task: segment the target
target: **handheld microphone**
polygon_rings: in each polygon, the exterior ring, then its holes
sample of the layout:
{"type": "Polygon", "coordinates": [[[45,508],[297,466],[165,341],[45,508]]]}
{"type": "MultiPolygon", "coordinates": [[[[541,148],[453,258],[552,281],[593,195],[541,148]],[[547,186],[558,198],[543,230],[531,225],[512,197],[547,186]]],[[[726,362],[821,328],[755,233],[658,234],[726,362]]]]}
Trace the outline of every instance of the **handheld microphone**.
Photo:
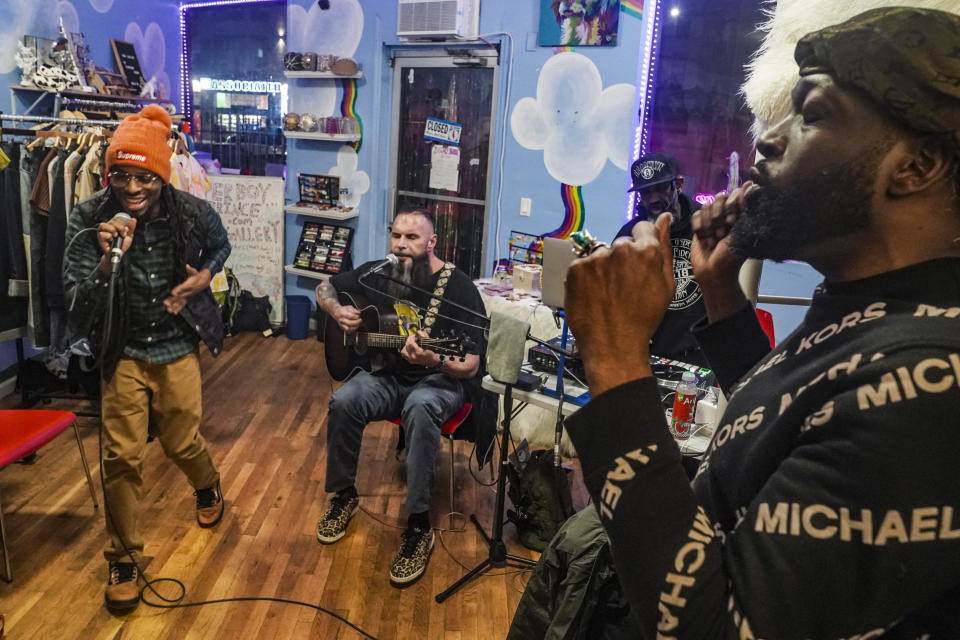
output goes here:
{"type": "MultiPolygon", "coordinates": [[[[110,251],[111,255],[110,261],[111,269],[111,276],[115,275],[118,271],[120,261],[123,254],[121,249],[124,238],[123,236],[118,234],[118,236],[113,240],[110,251]]],[[[125,212],[121,211],[114,216],[114,219],[119,219],[125,224],[131,220],[131,216],[125,212]]]]}
{"type": "Polygon", "coordinates": [[[399,259],[396,255],[392,253],[388,253],[384,260],[383,260],[372,268],[368,273],[369,274],[377,272],[389,266],[394,266],[399,263],[399,259]]]}

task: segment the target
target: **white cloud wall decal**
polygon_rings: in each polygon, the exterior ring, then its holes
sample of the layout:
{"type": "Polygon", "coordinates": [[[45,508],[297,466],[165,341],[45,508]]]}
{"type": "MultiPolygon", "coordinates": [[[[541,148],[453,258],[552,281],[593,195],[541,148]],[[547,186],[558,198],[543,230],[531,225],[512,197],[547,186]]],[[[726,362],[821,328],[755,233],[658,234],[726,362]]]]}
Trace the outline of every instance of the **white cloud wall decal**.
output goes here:
{"type": "MultiPolygon", "coordinates": [[[[330,9],[321,10],[316,2],[311,2],[309,10],[292,3],[287,4],[287,51],[302,53],[309,52],[334,55],[341,57],[353,57],[360,42],[363,30],[364,20],[362,8],[357,0],[339,0],[330,3],[330,9]]],[[[337,105],[337,86],[328,82],[312,82],[310,91],[292,91],[290,95],[289,110],[296,113],[308,112],[318,116],[332,116],[337,105]]]]}
{"type": "Polygon", "coordinates": [[[564,52],[553,56],[542,67],[537,84],[536,97],[526,97],[517,102],[512,112],[510,122],[512,134],[519,145],[532,150],[543,150],[545,168],[553,178],[564,184],[578,186],[590,183],[600,174],[608,160],[622,170],[626,170],[631,139],[631,129],[635,87],[630,84],[616,84],[605,89],[597,66],[583,54],[564,52]]]}
{"type": "Polygon", "coordinates": [[[327,174],[340,177],[341,189],[348,189],[348,195],[342,199],[345,206],[355,207],[359,206],[361,198],[370,188],[370,178],[366,172],[357,170],[358,164],[357,154],[353,147],[345,145],[340,148],[337,157],[337,165],[330,168],[327,174]]]}

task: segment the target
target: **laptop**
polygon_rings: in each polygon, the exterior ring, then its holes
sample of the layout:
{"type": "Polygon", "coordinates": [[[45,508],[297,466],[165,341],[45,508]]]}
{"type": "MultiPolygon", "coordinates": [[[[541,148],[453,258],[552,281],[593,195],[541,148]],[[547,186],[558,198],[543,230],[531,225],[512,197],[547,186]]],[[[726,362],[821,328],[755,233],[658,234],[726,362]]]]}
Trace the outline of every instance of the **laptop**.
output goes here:
{"type": "Polygon", "coordinates": [[[562,239],[547,237],[543,239],[543,255],[541,281],[541,295],[543,304],[556,309],[562,309],[564,305],[565,283],[566,275],[570,265],[577,257],[572,250],[572,245],[570,239],[562,239]]]}

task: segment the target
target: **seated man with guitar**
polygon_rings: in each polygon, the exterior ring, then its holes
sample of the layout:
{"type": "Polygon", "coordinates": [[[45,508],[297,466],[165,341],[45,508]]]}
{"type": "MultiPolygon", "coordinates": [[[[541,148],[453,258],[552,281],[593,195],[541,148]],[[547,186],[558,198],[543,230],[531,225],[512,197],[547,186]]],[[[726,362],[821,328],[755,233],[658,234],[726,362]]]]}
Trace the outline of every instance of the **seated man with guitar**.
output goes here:
{"type": "Polygon", "coordinates": [[[393,220],[390,244],[397,263],[369,262],[352,271],[336,275],[316,288],[317,303],[328,315],[325,349],[330,374],[339,381],[353,375],[330,399],[327,427],[327,456],[325,490],[334,494],[317,527],[318,541],[328,545],[341,539],[359,504],[355,481],[363,429],[369,422],[400,417],[405,430],[408,526],[401,536],[401,547],[390,569],[391,584],[401,587],[418,579],[424,572],[435,541],[428,513],[432,480],[441,434],[441,425],[462,407],[467,398],[465,382],[479,373],[482,334],[476,318],[437,297],[483,314],[485,309],[475,286],[466,273],[434,256],[433,250],[437,242],[432,214],[422,210],[402,211],[393,220]],[[372,352],[384,357],[368,368],[357,356],[372,352]],[[413,287],[433,292],[434,300],[413,287]]]}

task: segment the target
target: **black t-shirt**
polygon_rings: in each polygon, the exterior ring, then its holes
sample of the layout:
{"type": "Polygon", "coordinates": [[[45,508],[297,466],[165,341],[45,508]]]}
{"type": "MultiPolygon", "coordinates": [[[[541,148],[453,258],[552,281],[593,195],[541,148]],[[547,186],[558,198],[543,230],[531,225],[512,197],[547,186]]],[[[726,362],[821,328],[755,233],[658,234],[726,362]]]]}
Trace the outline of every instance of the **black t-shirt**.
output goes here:
{"type": "MultiPolygon", "coordinates": [[[[485,316],[485,309],[477,288],[469,277],[458,268],[454,268],[443,295],[444,300],[439,307],[436,320],[430,332],[431,337],[455,336],[463,340],[463,345],[467,353],[481,354],[484,345],[483,332],[486,322],[446,302],[451,301],[485,316]]],[[[371,274],[360,282],[360,278],[381,261],[369,261],[351,271],[337,274],[329,280],[338,292],[362,295],[369,303],[381,308],[391,308],[395,301],[383,293],[391,283],[379,273],[371,274]]],[[[418,309],[421,320],[429,307],[430,296],[407,287],[401,298],[418,309]]],[[[434,371],[398,359],[395,372],[413,375],[426,375],[434,371]]],[[[416,286],[434,292],[440,274],[438,270],[426,282],[416,286]]]]}
{"type": "MultiPolygon", "coordinates": [[[[703,366],[710,366],[690,331],[691,325],[706,315],[701,289],[694,277],[690,255],[693,234],[692,229],[692,216],[701,206],[684,194],[679,193],[680,214],[675,216],[670,228],[675,284],[674,296],[660,325],[651,340],[650,354],[703,366]]],[[[626,223],[617,234],[616,238],[629,237],[636,223],[650,218],[644,207],[639,206],[638,215],[626,223]]]]}

